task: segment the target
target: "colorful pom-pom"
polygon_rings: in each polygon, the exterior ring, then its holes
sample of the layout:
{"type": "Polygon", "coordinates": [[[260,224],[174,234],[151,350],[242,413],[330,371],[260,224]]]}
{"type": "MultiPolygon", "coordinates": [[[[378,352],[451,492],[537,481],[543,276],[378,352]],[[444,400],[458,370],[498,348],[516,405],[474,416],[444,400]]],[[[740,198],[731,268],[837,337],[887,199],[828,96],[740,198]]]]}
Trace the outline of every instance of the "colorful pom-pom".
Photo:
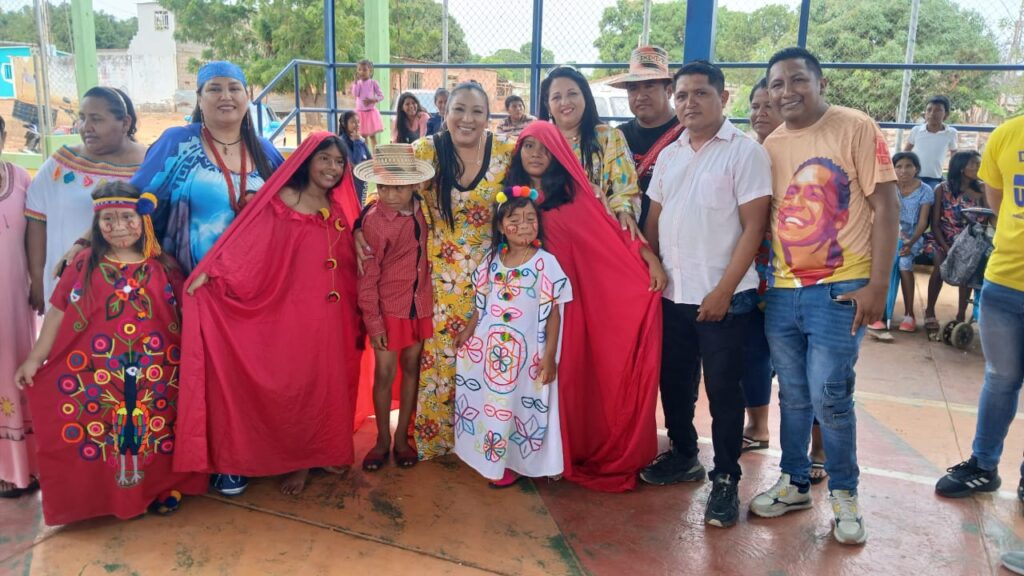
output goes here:
{"type": "Polygon", "coordinates": [[[530,189],[529,196],[531,200],[536,201],[538,197],[538,193],[536,189],[530,189]]]}
{"type": "Polygon", "coordinates": [[[506,194],[504,192],[500,192],[496,195],[496,199],[499,204],[503,204],[503,203],[507,202],[508,198],[506,194]]]}
{"type": "Polygon", "coordinates": [[[147,192],[141,195],[136,206],[136,211],[141,215],[149,215],[154,212],[158,203],[157,197],[153,193],[147,192]]]}

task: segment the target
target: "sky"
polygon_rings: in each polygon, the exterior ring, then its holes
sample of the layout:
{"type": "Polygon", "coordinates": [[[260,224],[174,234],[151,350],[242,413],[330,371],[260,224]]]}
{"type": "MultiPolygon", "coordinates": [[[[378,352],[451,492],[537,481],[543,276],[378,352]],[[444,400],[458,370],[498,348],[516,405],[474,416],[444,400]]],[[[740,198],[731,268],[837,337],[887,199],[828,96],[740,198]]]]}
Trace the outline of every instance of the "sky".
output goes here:
{"type": "MultiPolygon", "coordinates": [[[[517,48],[531,39],[533,0],[449,0],[449,11],[464,29],[470,49],[481,56],[489,55],[499,48],[517,48]]],[[[592,43],[598,34],[600,17],[604,9],[615,4],[615,0],[546,0],[542,35],[544,47],[554,51],[557,62],[597,62],[598,54],[592,43]]],[[[973,9],[984,15],[994,29],[1001,19],[1014,19],[1017,15],[1020,0],[953,0],[962,6],[973,9]]],[[[135,17],[135,6],[139,0],[93,0],[94,9],[104,11],[121,18],[135,17]]],[[[733,10],[751,11],[768,4],[799,5],[799,0],[718,0],[718,5],[733,10]]],[[[910,0],[892,0],[898,2],[910,4],[910,0]]]]}

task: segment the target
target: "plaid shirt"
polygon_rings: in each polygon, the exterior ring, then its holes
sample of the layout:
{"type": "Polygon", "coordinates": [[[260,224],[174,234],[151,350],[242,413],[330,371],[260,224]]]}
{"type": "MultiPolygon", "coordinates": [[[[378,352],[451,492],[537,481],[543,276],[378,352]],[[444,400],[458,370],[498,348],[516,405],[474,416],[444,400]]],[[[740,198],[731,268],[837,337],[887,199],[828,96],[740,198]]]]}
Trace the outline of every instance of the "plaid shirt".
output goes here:
{"type": "Polygon", "coordinates": [[[385,332],[383,316],[414,319],[433,316],[432,289],[429,262],[426,251],[427,228],[419,202],[414,200],[414,207],[412,213],[401,213],[378,203],[368,209],[362,218],[361,229],[374,257],[364,262],[364,275],[358,279],[358,302],[369,335],[374,336],[385,332]]]}

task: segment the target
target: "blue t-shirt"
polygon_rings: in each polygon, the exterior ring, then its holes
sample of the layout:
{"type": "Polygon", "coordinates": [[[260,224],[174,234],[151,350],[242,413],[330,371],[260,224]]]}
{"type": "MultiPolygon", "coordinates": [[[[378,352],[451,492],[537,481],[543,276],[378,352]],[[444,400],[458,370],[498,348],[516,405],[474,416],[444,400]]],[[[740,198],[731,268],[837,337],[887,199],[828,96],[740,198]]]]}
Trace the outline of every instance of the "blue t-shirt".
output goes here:
{"type": "Polygon", "coordinates": [[[901,233],[904,237],[908,237],[912,236],[917,225],[922,206],[934,204],[934,193],[931,187],[924,182],[913,192],[907,196],[900,194],[900,225],[901,233]]]}
{"type": "MultiPolygon", "coordinates": [[[[169,128],[149,149],[142,164],[130,183],[141,191],[154,193],[158,199],[158,208],[153,218],[155,230],[164,251],[174,256],[188,275],[237,216],[231,206],[226,182],[222,172],[203,150],[200,124],[194,123],[186,126],[169,128]]],[[[247,191],[258,191],[265,181],[253,166],[246,178],[246,191],[239,191],[240,175],[232,173],[231,177],[239,199],[247,191]]],[[[285,160],[267,139],[260,138],[260,143],[272,167],[275,171],[285,160]]]]}

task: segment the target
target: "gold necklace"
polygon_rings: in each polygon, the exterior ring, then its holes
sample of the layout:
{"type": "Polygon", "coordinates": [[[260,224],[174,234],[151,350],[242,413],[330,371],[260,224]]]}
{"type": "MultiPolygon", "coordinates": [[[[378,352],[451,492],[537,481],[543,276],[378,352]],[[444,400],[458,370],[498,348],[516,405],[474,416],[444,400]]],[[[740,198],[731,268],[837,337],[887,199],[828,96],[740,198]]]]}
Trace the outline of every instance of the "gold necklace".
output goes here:
{"type": "MultiPolygon", "coordinates": [[[[520,262],[517,265],[513,266],[505,264],[506,268],[511,269],[516,269],[522,266],[528,262],[532,258],[535,253],[535,249],[528,248],[526,252],[526,257],[520,262]]],[[[508,255],[511,256],[511,254],[508,255]]]]}

